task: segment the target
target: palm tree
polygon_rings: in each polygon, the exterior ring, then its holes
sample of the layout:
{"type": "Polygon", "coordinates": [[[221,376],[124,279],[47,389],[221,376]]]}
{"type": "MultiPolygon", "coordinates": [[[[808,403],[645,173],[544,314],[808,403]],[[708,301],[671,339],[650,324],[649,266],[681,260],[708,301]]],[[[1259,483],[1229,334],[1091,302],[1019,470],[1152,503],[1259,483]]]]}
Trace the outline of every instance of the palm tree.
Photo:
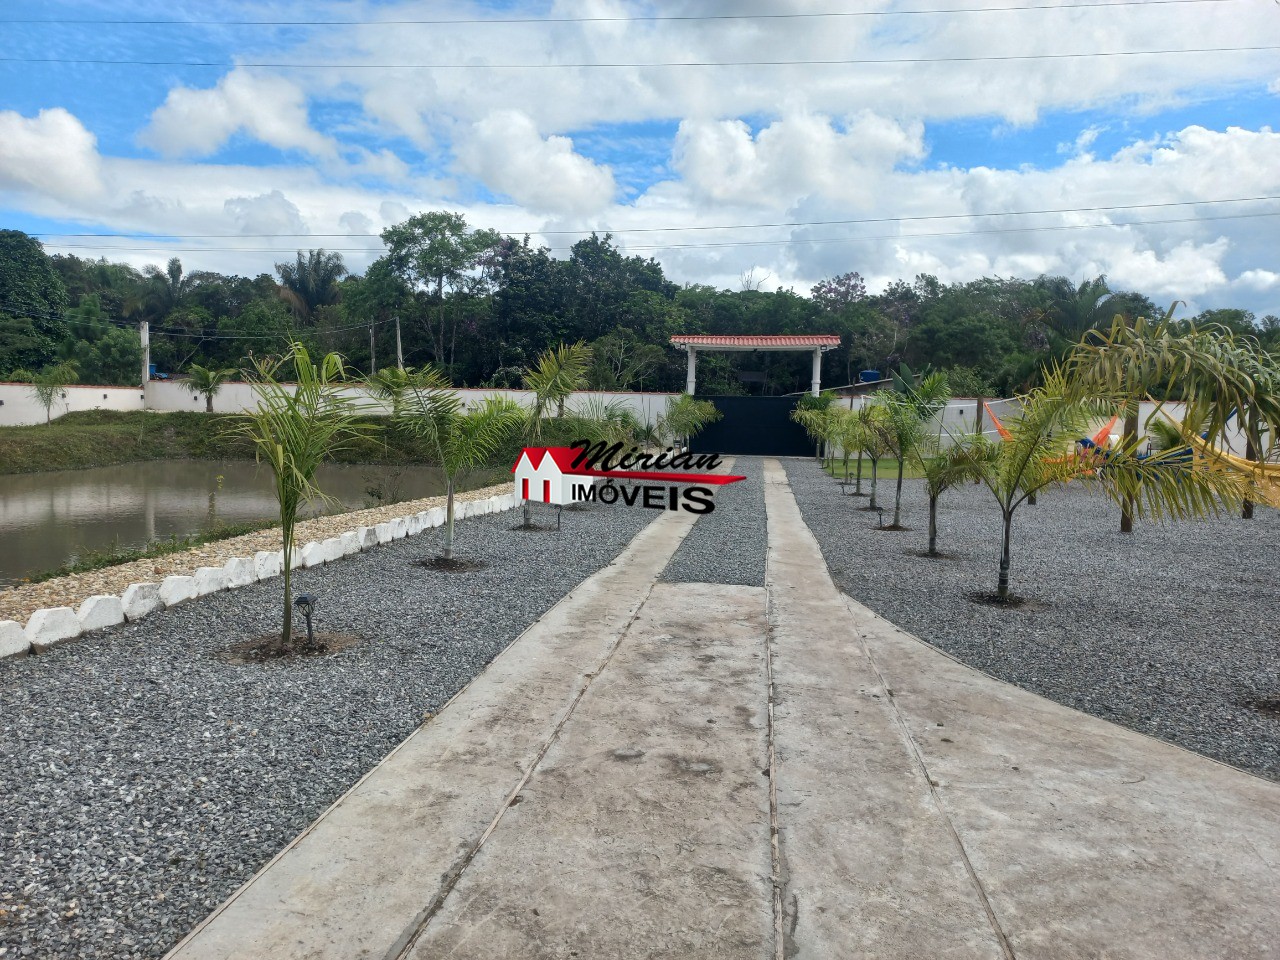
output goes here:
{"type": "Polygon", "coordinates": [[[536,422],[542,419],[554,403],[557,417],[563,417],[565,402],[574,391],[585,389],[588,384],[588,375],[592,360],[592,348],[580,340],[572,345],[562,344],[541,354],[535,366],[526,370],[523,377],[524,386],[535,393],[535,434],[539,431],[536,422]]]}
{"type": "Polygon", "coordinates": [[[1104,395],[1084,398],[1075,397],[1062,369],[1046,370],[1044,385],[1024,398],[1019,412],[1004,422],[1010,437],[994,443],[980,437],[974,445],[974,460],[982,465],[982,479],[1000,506],[1003,521],[997,597],[1001,602],[1009,600],[1012,524],[1017,508],[1038,492],[1075,481],[1093,483],[1114,500],[1131,504],[1136,513],[1157,519],[1204,517],[1244,500],[1246,481],[1239,473],[1192,461],[1177,449],[1139,457],[1136,442],[1123,441],[1103,455],[1075,450],[1074,441],[1088,430],[1088,425],[1113,410],[1122,397],[1104,395]]]}
{"type": "Polygon", "coordinates": [[[280,278],[279,294],[299,319],[308,319],[320,307],[338,302],[340,293],[339,282],[348,272],[340,253],[320,250],[298,251],[295,263],[276,263],[276,270],[280,278]]]}
{"type": "Polygon", "coordinates": [[[906,462],[920,445],[927,441],[929,423],[946,405],[950,395],[945,373],[934,373],[927,376],[916,386],[913,379],[897,381],[897,390],[881,392],[873,402],[879,404],[883,410],[882,435],[886,447],[897,463],[897,474],[893,521],[887,529],[901,531],[901,499],[906,462]]]}
{"type": "Polygon", "coordinates": [[[390,405],[392,417],[398,415],[403,405],[405,396],[412,387],[418,374],[411,368],[385,367],[365,379],[366,387],[374,397],[390,405]]]}
{"type": "Polygon", "coordinates": [[[672,446],[687,446],[690,441],[708,425],[721,419],[723,415],[711,401],[697,399],[686,393],[682,393],[669,402],[667,409],[659,418],[656,429],[659,436],[664,439],[672,446]]]}
{"type": "Polygon", "coordinates": [[[237,373],[234,368],[218,369],[210,369],[193,363],[188,369],[189,382],[192,389],[204,396],[206,400],[206,413],[214,412],[213,403],[214,397],[219,391],[224,383],[237,373]]]}
{"type": "Polygon", "coordinates": [[[355,422],[353,410],[338,390],[345,375],[343,359],[336,353],[328,354],[316,365],[303,345],[295,342],[283,358],[255,361],[254,385],[258,406],[229,431],[247,439],[253,444],[258,462],[266,462],[273,475],[282,531],[283,613],[279,649],[292,649],[292,589],[291,573],[297,515],[302,504],[326,500],[314,481],[317,469],[326,456],[346,449],[371,429],[355,422]],[[278,372],[287,364],[291,364],[296,380],[296,388],[277,379],[278,372]]]}
{"type": "MultiPolygon", "coordinates": [[[[1158,319],[1115,317],[1109,331],[1087,333],[1068,358],[1065,366],[1069,396],[1079,399],[1092,395],[1113,397],[1124,415],[1123,445],[1136,447],[1140,426],[1140,404],[1155,395],[1162,397],[1147,425],[1161,412],[1163,400],[1180,400],[1204,419],[1206,437],[1211,444],[1221,439],[1231,419],[1244,410],[1247,438],[1260,442],[1263,431],[1275,432],[1280,423],[1280,381],[1274,364],[1251,338],[1238,338],[1228,329],[1218,326],[1180,330],[1172,324],[1173,307],[1158,319]]],[[[1134,497],[1122,500],[1121,533],[1133,531],[1134,497]]]]}
{"type": "Polygon", "coordinates": [[[1104,274],[1090,280],[1084,280],[1073,290],[1066,278],[1057,278],[1053,286],[1060,286],[1051,302],[1048,310],[1042,312],[1035,318],[1069,344],[1075,344],[1089,331],[1095,328],[1106,318],[1105,303],[1112,295],[1104,274]]]}
{"type": "Polygon", "coordinates": [[[148,265],[143,272],[147,278],[147,290],[145,296],[148,315],[156,319],[163,318],[182,305],[188,295],[196,284],[196,275],[184,274],[183,267],[179,258],[175,257],[169,260],[164,271],[153,265],[148,265]]]}
{"type": "Polygon", "coordinates": [[[977,444],[978,434],[951,438],[950,444],[944,444],[940,438],[931,435],[913,451],[913,459],[922,472],[929,505],[928,545],[927,554],[932,557],[940,556],[937,547],[937,505],[942,494],[952,487],[971,479],[981,482],[984,466],[978,451],[983,450],[989,453],[994,447],[979,448],[977,444]]]}
{"type": "Polygon", "coordinates": [[[521,424],[525,415],[521,407],[513,401],[493,396],[488,397],[477,407],[469,411],[446,378],[430,367],[416,375],[395,418],[399,427],[428,443],[432,458],[444,474],[447,488],[446,519],[442,556],[446,563],[453,561],[455,493],[459,481],[470,471],[490,464],[499,448],[521,424]]]}

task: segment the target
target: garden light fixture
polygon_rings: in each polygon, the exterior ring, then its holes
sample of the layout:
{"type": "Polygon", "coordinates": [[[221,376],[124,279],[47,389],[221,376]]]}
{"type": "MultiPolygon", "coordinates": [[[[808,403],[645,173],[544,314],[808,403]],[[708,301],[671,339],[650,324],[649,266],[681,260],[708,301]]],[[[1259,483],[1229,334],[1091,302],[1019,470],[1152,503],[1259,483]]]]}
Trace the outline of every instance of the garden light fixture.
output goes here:
{"type": "Polygon", "coordinates": [[[312,614],[314,610],[317,598],[312,594],[306,593],[298,596],[294,601],[294,606],[299,609],[304,617],[307,628],[307,638],[308,646],[313,646],[314,642],[312,622],[312,614]]]}

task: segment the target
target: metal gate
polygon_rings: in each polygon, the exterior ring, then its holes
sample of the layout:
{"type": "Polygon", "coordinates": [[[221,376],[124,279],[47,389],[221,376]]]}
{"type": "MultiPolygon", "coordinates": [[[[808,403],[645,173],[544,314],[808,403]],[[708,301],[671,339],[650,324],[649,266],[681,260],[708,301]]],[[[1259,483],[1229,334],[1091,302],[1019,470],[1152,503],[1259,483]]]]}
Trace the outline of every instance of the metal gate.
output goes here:
{"type": "Polygon", "coordinates": [[[814,444],[802,427],[790,417],[800,398],[792,397],[700,396],[696,399],[712,402],[721,413],[723,418],[707,427],[692,440],[691,448],[694,452],[733,455],[786,457],[795,456],[812,456],[816,453],[814,444]]]}

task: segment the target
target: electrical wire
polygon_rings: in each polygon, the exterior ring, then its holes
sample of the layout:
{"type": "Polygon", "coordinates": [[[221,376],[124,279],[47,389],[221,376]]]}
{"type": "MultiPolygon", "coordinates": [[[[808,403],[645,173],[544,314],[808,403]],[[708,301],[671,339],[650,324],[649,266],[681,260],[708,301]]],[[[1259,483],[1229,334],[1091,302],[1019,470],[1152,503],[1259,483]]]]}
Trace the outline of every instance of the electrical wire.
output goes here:
{"type": "MultiPolygon", "coordinates": [[[[1141,226],[1260,218],[1280,216],[1280,211],[1215,215],[1210,216],[1124,221],[1105,223],[1041,225],[973,230],[829,238],[789,238],[772,240],[624,245],[627,251],[654,251],[683,249],[818,244],[938,238],[1011,233],[1141,226]]],[[[282,254],[291,250],[278,247],[243,247],[223,246],[185,247],[136,245],[132,246],[84,244],[49,244],[59,250],[85,249],[134,252],[153,251],[176,253],[212,253],[221,252],[282,254]]],[[[378,253],[383,247],[326,247],[327,252],[378,253]]],[[[571,250],[571,247],[547,247],[552,252],[571,250]]]]}
{"type": "Polygon", "coordinates": [[[698,22],[766,20],[801,20],[825,18],[858,18],[924,15],[978,14],[1020,11],[1147,7],[1233,2],[1233,0],[1113,0],[1113,2],[1087,2],[1064,4],[1027,4],[992,7],[918,8],[894,10],[833,11],[821,12],[692,15],[658,15],[559,17],[512,17],[445,19],[309,20],[229,20],[183,19],[161,20],[78,18],[0,18],[2,24],[172,26],[273,26],[296,27],[345,26],[478,25],[601,23],[698,22]]]}
{"type": "Polygon", "coordinates": [[[887,65],[949,63],[1010,62],[1176,55],[1266,52],[1280,50],[1280,45],[1258,46],[1196,48],[1120,51],[960,56],[796,60],[720,61],[681,61],[634,63],[599,62],[510,64],[506,63],[379,64],[375,63],[180,61],[168,60],[119,60],[88,58],[28,57],[0,57],[0,63],[37,64],[228,68],[359,70],[535,70],[562,69],[623,69],[887,65]]]}
{"type": "MultiPolygon", "coordinates": [[[[1078,213],[1277,201],[1280,195],[1252,197],[1180,201],[1012,211],[926,215],[741,224],[728,224],[610,229],[604,230],[613,236],[642,233],[755,229],[864,224],[1078,213]]],[[[45,232],[30,234],[37,237],[147,239],[167,239],[316,238],[378,238],[382,233],[318,233],[194,234],[152,233],[145,235],[129,235],[118,233],[60,233],[45,232]]],[[[506,235],[535,233],[541,236],[578,236],[587,237],[600,234],[602,229],[588,230],[548,230],[530,229],[497,231],[506,235]]]]}

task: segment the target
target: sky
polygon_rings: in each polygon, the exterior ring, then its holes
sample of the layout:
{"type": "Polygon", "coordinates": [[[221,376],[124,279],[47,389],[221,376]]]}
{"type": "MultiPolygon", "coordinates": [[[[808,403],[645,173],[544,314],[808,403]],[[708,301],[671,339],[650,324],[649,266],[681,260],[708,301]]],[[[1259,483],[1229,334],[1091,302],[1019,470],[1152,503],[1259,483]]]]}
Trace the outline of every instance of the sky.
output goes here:
{"type": "Polygon", "coordinates": [[[610,232],[625,252],[655,258],[676,282],[807,291],[823,278],[857,270],[873,291],[924,272],[951,283],[986,276],[1098,276],[1186,312],[1227,306],[1280,315],[1280,3],[1275,0],[632,0],[337,2],[272,0],[4,0],[0,19],[0,227],[35,233],[49,250],[147,265],[179,255],[186,269],[261,274],[301,249],[338,250],[357,273],[382,252],[378,232],[421,211],[449,209],[472,225],[530,237],[560,255],[590,231],[610,232]]]}

